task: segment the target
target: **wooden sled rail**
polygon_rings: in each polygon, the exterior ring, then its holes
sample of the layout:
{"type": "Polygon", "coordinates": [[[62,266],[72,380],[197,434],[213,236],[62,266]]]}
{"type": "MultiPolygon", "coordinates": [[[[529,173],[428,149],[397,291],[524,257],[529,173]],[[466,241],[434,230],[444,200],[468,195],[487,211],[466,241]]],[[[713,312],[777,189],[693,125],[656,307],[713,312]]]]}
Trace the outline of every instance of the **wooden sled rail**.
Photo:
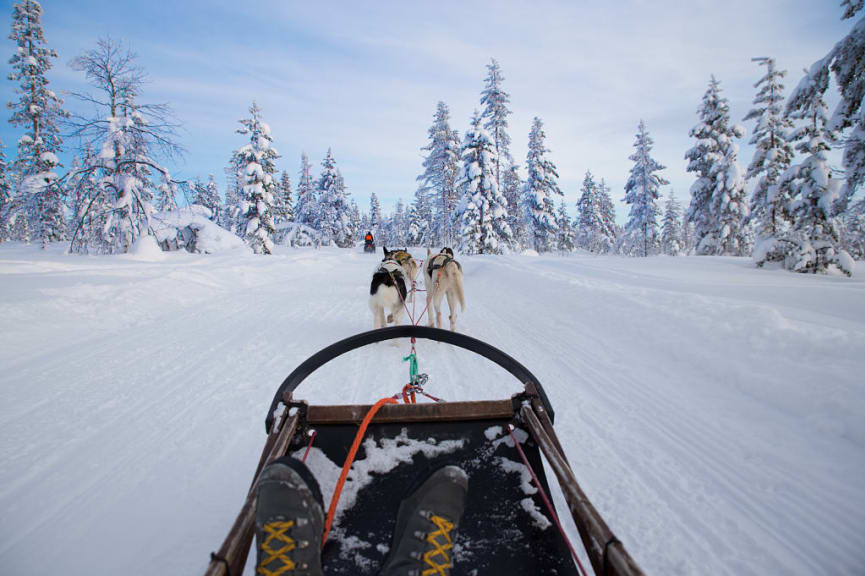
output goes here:
{"type": "Polygon", "coordinates": [[[551,423],[542,409],[538,409],[540,417],[532,406],[524,405],[521,409],[520,413],[524,422],[554,471],[593,567],[595,574],[599,576],[644,576],[644,573],[628,553],[621,542],[617,539],[580,487],[569,464],[562,451],[551,423]],[[541,420],[546,420],[542,425],[541,420]]]}

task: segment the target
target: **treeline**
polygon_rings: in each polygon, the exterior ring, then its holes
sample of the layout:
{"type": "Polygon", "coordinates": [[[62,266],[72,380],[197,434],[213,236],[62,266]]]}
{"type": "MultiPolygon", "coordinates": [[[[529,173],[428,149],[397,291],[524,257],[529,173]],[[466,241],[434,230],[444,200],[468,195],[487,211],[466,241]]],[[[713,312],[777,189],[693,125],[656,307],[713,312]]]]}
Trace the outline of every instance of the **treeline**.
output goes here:
{"type": "MultiPolygon", "coordinates": [[[[45,78],[57,53],[47,47],[41,25],[42,8],[35,0],[21,0],[14,5],[11,39],[16,43],[10,79],[18,84],[9,122],[23,129],[15,161],[8,167],[0,150],[0,239],[48,242],[68,241],[75,252],[124,253],[142,235],[152,234],[151,219],[155,212],[175,210],[181,194],[187,204],[201,205],[212,221],[243,238],[256,253],[269,254],[275,244],[352,246],[368,230],[390,245],[455,247],[465,253],[500,253],[530,249],[539,252],[582,250],[636,256],[660,254],[752,255],[758,265],[775,261],[792,270],[814,272],[838,269],[851,274],[852,258],[865,258],[865,200],[855,198],[865,178],[865,115],[863,109],[865,46],[865,18],[808,70],[788,99],[784,94],[784,75],[771,57],[754,59],[766,72],[757,83],[753,109],[743,119],[754,122],[750,142],[757,149],[746,170],[740,168],[737,142],[745,133],[732,119],[718,80],[712,77],[698,111],[699,123],[689,132],[695,144],[684,155],[695,178],[686,210],[670,192],[661,210],[664,166],[652,157],[653,141],[643,120],[639,122],[623,199],[630,209],[625,227],[617,227],[611,191],[604,180],[587,171],[580,188],[576,219],[568,216],[556,166],[550,161],[542,119],[535,117],[528,133],[528,154],[521,165],[510,155],[509,100],[499,62],[490,61],[477,109],[462,137],[452,126],[447,103],[437,103],[413,200],[407,205],[400,199],[391,213],[383,214],[376,194],[372,192],[368,210],[361,211],[350,195],[330,149],[316,175],[305,153],[302,157],[294,189],[288,172],[277,173],[273,137],[255,102],[237,132],[249,140],[230,156],[224,195],[214,180],[175,181],[162,164],[180,151],[170,110],[165,104],[141,104],[144,73],[124,44],[107,38],[73,60],[72,66],[83,73],[93,92],[72,94],[95,112],[90,116],[68,114],[45,78]],[[60,125],[80,143],[68,171],[61,175],[58,157],[63,147],[60,125]],[[831,115],[823,101],[833,77],[842,98],[831,115]],[[830,166],[826,154],[833,146],[843,150],[843,171],[830,166]]],[[[863,10],[863,0],[843,0],[843,18],[855,18],[863,10]]]]}

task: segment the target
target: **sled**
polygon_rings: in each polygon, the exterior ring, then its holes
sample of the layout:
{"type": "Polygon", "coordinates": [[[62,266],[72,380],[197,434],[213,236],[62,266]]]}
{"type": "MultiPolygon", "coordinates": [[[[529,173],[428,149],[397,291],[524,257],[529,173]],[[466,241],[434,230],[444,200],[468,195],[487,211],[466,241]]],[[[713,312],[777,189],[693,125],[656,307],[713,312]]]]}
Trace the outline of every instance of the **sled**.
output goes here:
{"type": "MultiPolygon", "coordinates": [[[[276,392],[265,420],[267,439],[246,500],[219,551],[213,554],[205,576],[236,576],[242,574],[253,539],[256,483],[264,465],[286,454],[313,456],[341,468],[363,422],[368,424],[352,466],[356,466],[381,445],[388,455],[400,451],[409,453],[385,473],[366,475],[368,482],[353,495],[352,505],[344,509],[321,554],[325,574],[375,575],[388,553],[400,501],[410,493],[418,478],[443,465],[456,464],[468,472],[469,490],[463,518],[455,535],[453,576],[493,574],[514,575],[549,574],[580,575],[574,551],[556,526],[556,516],[549,511],[550,493],[541,458],[543,454],[561,489],[596,575],[637,576],[643,573],[582,491],[553,428],[555,413],[540,382],[526,368],[505,353],[481,341],[459,333],[419,326],[401,325],[361,333],[326,347],[306,360],[289,375],[276,392]],[[421,387],[403,389],[399,403],[378,404],[370,420],[370,405],[311,405],[292,396],[296,388],[314,371],[342,354],[367,345],[397,338],[425,339],[454,345],[485,357],[519,379],[525,390],[502,400],[412,402],[415,392],[424,393],[421,387]],[[543,490],[532,489],[523,462],[527,462],[543,490]]],[[[330,501],[327,485],[322,485],[326,509],[330,501]]]]}

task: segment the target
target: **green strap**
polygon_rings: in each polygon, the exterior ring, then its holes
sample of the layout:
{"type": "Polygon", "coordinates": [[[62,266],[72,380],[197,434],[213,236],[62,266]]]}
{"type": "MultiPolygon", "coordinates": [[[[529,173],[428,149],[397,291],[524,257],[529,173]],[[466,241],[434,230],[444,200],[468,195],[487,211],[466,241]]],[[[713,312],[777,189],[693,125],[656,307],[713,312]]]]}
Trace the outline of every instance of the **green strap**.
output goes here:
{"type": "Polygon", "coordinates": [[[418,367],[417,358],[415,353],[413,350],[408,356],[403,358],[403,361],[409,361],[410,383],[412,384],[416,383],[418,372],[418,367]]]}

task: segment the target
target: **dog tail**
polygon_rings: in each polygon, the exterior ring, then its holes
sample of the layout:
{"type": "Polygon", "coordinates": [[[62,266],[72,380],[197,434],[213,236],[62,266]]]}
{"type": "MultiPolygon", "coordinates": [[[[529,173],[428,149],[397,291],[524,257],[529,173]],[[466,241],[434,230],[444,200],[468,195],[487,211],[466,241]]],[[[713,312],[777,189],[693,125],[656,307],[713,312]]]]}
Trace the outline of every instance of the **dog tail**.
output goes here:
{"type": "Polygon", "coordinates": [[[464,312],[466,308],[463,287],[463,276],[462,271],[456,262],[450,262],[446,267],[453,278],[458,300],[460,305],[461,312],[464,312]]]}

